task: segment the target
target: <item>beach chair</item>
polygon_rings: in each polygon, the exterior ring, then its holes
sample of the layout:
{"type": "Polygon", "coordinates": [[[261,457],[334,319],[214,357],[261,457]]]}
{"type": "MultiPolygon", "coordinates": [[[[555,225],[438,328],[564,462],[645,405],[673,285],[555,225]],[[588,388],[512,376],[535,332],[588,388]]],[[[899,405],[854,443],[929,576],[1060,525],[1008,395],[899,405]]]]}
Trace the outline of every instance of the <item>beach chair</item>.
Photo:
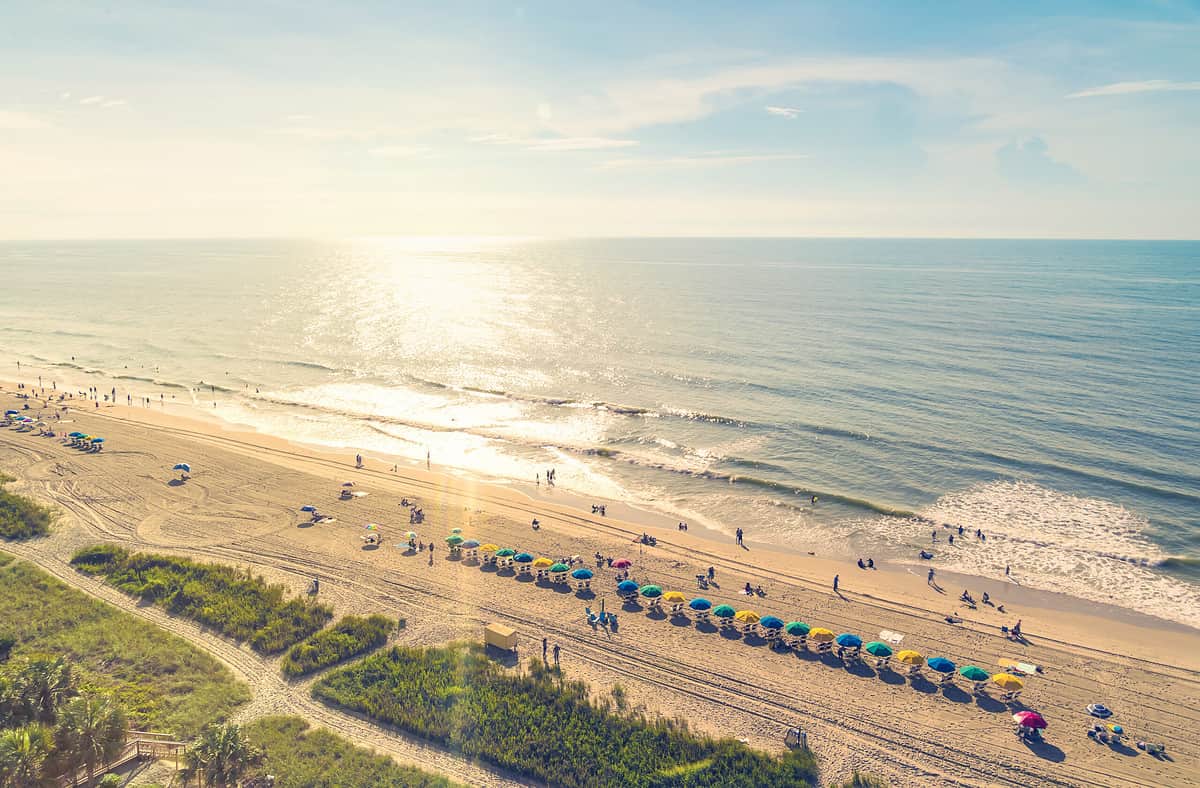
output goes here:
{"type": "Polygon", "coordinates": [[[891,656],[884,656],[882,657],[876,657],[874,661],[876,670],[879,671],[889,669],[891,656]]]}
{"type": "Polygon", "coordinates": [[[533,574],[533,570],[530,564],[526,563],[522,563],[518,570],[518,574],[524,576],[530,576],[533,574]]]}
{"type": "Polygon", "coordinates": [[[817,645],[817,653],[823,655],[831,653],[833,644],[830,642],[819,642],[817,645]]]}
{"type": "Polygon", "coordinates": [[[589,625],[595,626],[599,622],[599,617],[591,611],[590,605],[589,607],[585,607],[586,614],[586,618],[589,625]]]}
{"type": "Polygon", "coordinates": [[[469,548],[464,550],[463,551],[464,560],[478,562],[478,548],[469,548]]]}
{"type": "Polygon", "coordinates": [[[954,684],[954,673],[951,672],[947,673],[938,672],[936,676],[936,684],[940,687],[944,687],[954,684]]]}
{"type": "Polygon", "coordinates": [[[655,613],[662,613],[662,603],[660,599],[656,598],[649,599],[647,604],[648,612],[655,613]]]}
{"type": "Polygon", "coordinates": [[[860,653],[860,649],[855,647],[838,648],[838,657],[843,663],[849,665],[856,664],[861,661],[860,653]]]}
{"type": "Polygon", "coordinates": [[[576,591],[582,591],[590,589],[590,580],[582,579],[584,580],[575,580],[576,591]]]}
{"type": "Polygon", "coordinates": [[[710,616],[710,612],[706,610],[701,611],[693,611],[692,615],[696,623],[708,623],[710,616]]]}
{"type": "Polygon", "coordinates": [[[742,629],[741,630],[744,635],[749,635],[758,634],[759,627],[757,622],[749,622],[742,625],[742,629]]]}
{"type": "Polygon", "coordinates": [[[764,638],[772,647],[776,646],[782,642],[781,634],[779,630],[774,628],[764,629],[762,634],[764,638]]]}
{"type": "Polygon", "coordinates": [[[670,608],[670,612],[672,616],[677,615],[683,613],[684,607],[684,603],[680,602],[672,603],[670,608]]]}
{"type": "Polygon", "coordinates": [[[554,584],[565,584],[567,581],[567,572],[563,571],[564,572],[557,572],[552,575],[551,579],[554,584]]]}

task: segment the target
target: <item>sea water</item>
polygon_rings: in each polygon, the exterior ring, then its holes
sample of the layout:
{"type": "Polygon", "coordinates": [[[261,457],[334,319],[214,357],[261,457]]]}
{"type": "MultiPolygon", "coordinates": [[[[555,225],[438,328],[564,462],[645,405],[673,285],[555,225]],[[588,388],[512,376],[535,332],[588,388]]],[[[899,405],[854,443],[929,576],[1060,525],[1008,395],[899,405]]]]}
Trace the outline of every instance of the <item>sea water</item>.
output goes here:
{"type": "Polygon", "coordinates": [[[1120,605],[1200,627],[1200,243],[1186,242],[712,239],[360,239],[344,241],[146,241],[0,243],[0,377],[127,395],[202,409],[209,414],[304,441],[402,456],[491,478],[529,483],[553,466],[560,488],[658,509],[680,520],[806,550],[912,563],[936,529],[935,566],[1000,578],[1008,566],[1022,583],[1120,605]]]}

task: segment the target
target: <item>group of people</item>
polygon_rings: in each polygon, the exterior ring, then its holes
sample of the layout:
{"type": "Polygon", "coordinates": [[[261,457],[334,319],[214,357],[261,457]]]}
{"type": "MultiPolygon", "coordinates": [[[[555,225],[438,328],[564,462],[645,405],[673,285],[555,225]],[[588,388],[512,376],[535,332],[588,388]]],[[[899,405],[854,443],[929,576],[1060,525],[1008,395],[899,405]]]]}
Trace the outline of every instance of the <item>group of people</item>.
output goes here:
{"type": "MultiPolygon", "coordinates": [[[[548,486],[554,486],[556,479],[556,469],[552,468],[545,471],[545,476],[548,486]]],[[[537,474],[535,477],[536,482],[540,487],[541,475],[537,474]]]]}
{"type": "Polygon", "coordinates": [[[744,546],[744,532],[742,528],[738,527],[735,532],[736,540],[736,544],[739,546],[744,546]]]}
{"type": "Polygon", "coordinates": [[[858,568],[863,569],[875,569],[875,564],[872,558],[864,559],[860,557],[857,561],[858,568]]]}
{"type": "Polygon", "coordinates": [[[606,505],[600,504],[601,505],[593,504],[591,508],[593,514],[598,514],[601,516],[606,516],[606,505]]]}
{"type": "Polygon", "coordinates": [[[686,532],[688,529],[688,523],[680,521],[677,526],[677,530],[686,532]]]}

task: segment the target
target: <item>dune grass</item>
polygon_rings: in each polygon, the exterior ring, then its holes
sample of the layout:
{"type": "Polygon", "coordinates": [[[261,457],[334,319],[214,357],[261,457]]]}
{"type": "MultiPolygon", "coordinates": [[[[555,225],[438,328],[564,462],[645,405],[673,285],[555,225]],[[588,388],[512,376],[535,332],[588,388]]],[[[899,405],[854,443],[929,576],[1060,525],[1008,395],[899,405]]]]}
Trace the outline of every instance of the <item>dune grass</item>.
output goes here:
{"type": "Polygon", "coordinates": [[[389,758],[377,755],[324,729],[311,729],[306,721],[298,717],[276,716],[261,718],[245,726],[244,732],[251,743],[264,751],[264,760],[260,771],[274,775],[276,788],[334,788],[340,786],[365,786],[427,788],[450,788],[457,785],[444,777],[397,764],[389,758]]]}
{"type": "Polygon", "coordinates": [[[368,617],[350,616],[344,617],[334,625],[315,634],[291,647],[282,660],[281,670],[285,676],[292,678],[303,676],[373,650],[386,643],[390,632],[396,627],[396,621],[381,615],[373,615],[368,617]]]}
{"type": "Polygon", "coordinates": [[[29,498],[11,493],[3,488],[4,484],[14,479],[0,472],[0,539],[12,541],[28,539],[48,534],[54,518],[54,511],[29,498]]]}
{"type": "Polygon", "coordinates": [[[283,585],[272,584],[243,570],[227,565],[197,562],[185,558],[147,553],[130,553],[115,545],[99,545],[76,552],[71,562],[79,571],[104,576],[107,582],[126,593],[158,605],[172,614],[192,619],[234,639],[246,642],[258,652],[269,655],[281,652],[322,628],[332,617],[331,608],[300,597],[289,598],[283,585]]]}
{"type": "Polygon", "coordinates": [[[130,716],[132,726],[189,737],[209,723],[227,718],[236,708],[250,699],[250,691],[214,658],[169,633],[65,585],[30,564],[0,553],[0,636],[13,638],[12,656],[48,655],[68,657],[81,671],[83,688],[111,691],[130,716]]]}
{"type": "Polygon", "coordinates": [[[487,658],[481,643],[455,643],[436,648],[393,648],[328,674],[314,685],[313,697],[334,706],[349,709],[425,737],[469,758],[482,760],[534,780],[565,787],[600,786],[791,786],[812,784],[816,776],[815,762],[808,751],[794,751],[779,758],[749,748],[733,740],[715,740],[692,733],[682,720],[648,719],[641,715],[611,713],[606,705],[589,700],[587,684],[569,681],[534,660],[527,675],[514,675],[487,658]]]}

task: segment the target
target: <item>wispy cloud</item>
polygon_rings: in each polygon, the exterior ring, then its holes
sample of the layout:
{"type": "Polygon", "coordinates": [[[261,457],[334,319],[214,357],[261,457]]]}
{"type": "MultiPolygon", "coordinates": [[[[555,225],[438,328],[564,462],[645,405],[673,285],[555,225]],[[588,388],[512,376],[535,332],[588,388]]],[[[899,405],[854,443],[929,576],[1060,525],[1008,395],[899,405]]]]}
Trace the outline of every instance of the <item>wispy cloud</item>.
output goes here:
{"type": "Polygon", "coordinates": [[[690,156],[664,157],[630,157],[610,160],[599,166],[604,169],[657,168],[689,168],[731,166],[779,161],[798,160],[809,158],[808,154],[800,153],[744,153],[720,151],[714,151],[690,156]]]}
{"type": "Polygon", "coordinates": [[[790,119],[794,119],[805,111],[799,108],[769,105],[764,108],[769,114],[790,119]]]}
{"type": "Polygon", "coordinates": [[[102,106],[107,107],[111,107],[124,106],[129,102],[123,99],[113,99],[103,102],[102,106]]]}
{"type": "Polygon", "coordinates": [[[521,137],[499,134],[490,134],[471,138],[471,142],[499,145],[519,146],[525,150],[543,152],[558,152],[600,150],[638,146],[638,140],[601,137],[567,137],[539,138],[521,137]]]}
{"type": "Polygon", "coordinates": [[[416,145],[385,145],[371,148],[367,151],[370,155],[381,158],[410,159],[430,159],[435,155],[431,147],[416,145]]]}
{"type": "Polygon", "coordinates": [[[1118,82],[1090,88],[1066,95],[1066,98],[1071,99],[1100,96],[1105,96],[1157,92],[1200,91],[1200,81],[1180,82],[1160,79],[1156,80],[1118,82]]]}

